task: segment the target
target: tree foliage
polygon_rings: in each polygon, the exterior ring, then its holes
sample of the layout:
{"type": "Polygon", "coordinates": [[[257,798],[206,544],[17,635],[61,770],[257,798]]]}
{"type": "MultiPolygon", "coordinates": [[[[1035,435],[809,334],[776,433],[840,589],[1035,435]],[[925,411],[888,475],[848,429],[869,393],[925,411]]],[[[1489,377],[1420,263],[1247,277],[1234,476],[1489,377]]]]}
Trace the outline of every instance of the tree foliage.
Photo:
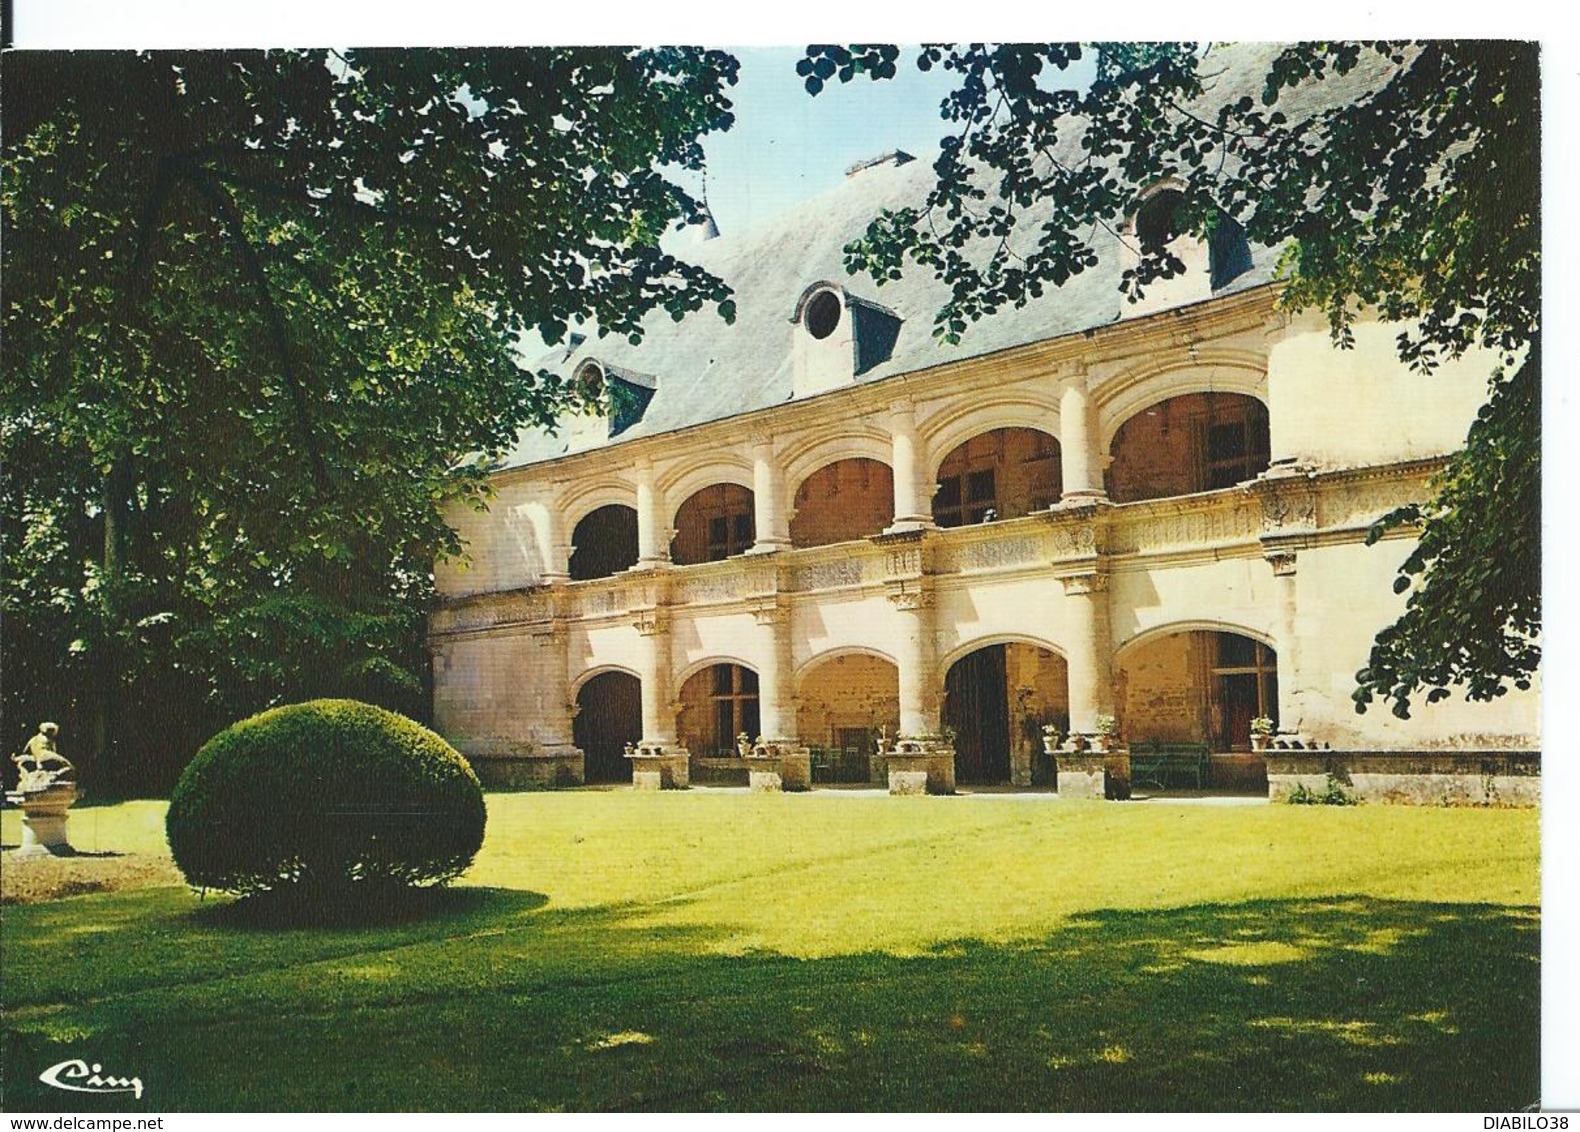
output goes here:
{"type": "MultiPolygon", "coordinates": [[[[1402,717],[1422,689],[1435,701],[1459,684],[1473,700],[1501,695],[1509,682],[1526,686],[1538,662],[1540,617],[1539,70],[1535,44],[1503,41],[1304,43],[1272,53],[1256,73],[1236,72],[1235,54],[1182,43],[926,46],[915,55],[919,68],[944,67],[959,78],[940,110],[951,131],[942,141],[935,187],[918,206],[883,212],[847,250],[847,266],[884,282],[907,270],[930,270],[952,287],[934,332],[956,342],[973,322],[1005,306],[1021,304],[1097,264],[1096,231],[1117,232],[1148,190],[1165,180],[1181,191],[1181,223],[1199,236],[1232,222],[1254,243],[1283,249],[1281,301],[1290,309],[1320,308],[1343,346],[1363,308],[1400,325],[1399,356],[1420,371],[1479,347],[1500,360],[1487,405],[1441,475],[1429,504],[1389,516],[1384,526],[1420,521],[1422,540],[1401,568],[1397,589],[1412,591],[1403,616],[1378,637],[1355,696],[1358,711],[1382,695],[1402,717]],[[1091,69],[1084,85],[1073,78],[1077,66],[1091,69]]],[[[899,53],[894,47],[814,45],[798,67],[813,95],[829,81],[892,76],[899,53]]],[[[1184,268],[1165,246],[1144,246],[1122,285],[1131,296],[1184,268]]]]}
{"type": "Polygon", "coordinates": [[[218,723],[286,698],[356,694],[411,711],[421,708],[422,632],[434,556],[462,550],[437,509],[446,498],[483,499],[489,459],[509,447],[522,426],[550,424],[575,391],[517,362],[516,340],[530,330],[553,342],[577,319],[634,339],[648,310],[733,312],[721,282],[659,249],[659,235],[698,206],[663,170],[701,165],[700,136],[728,126],[735,60],[713,51],[596,49],[7,55],[4,59],[5,382],[0,414],[7,468],[3,513],[8,664],[5,710],[14,732],[42,713],[65,722],[77,756],[121,741],[128,761],[163,758],[166,777],[218,723]]]}

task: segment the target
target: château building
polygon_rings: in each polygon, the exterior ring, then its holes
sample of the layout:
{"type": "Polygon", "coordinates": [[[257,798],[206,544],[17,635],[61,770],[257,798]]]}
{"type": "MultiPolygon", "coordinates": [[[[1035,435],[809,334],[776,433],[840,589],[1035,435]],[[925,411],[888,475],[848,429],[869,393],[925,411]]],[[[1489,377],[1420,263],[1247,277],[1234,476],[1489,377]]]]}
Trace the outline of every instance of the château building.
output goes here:
{"type": "Polygon", "coordinates": [[[431,621],[436,724],[491,784],[631,782],[633,761],[661,769],[662,784],[747,780],[737,736],[810,753],[813,782],[885,781],[907,739],[938,789],[977,784],[1071,790],[1080,751],[1113,720],[1129,748],[1208,751],[1203,787],[1263,791],[1338,775],[1364,796],[1528,800],[1535,797],[1538,693],[1420,705],[1403,721],[1381,706],[1358,715],[1350,697],[1376,634],[1404,608],[1391,584],[1415,537],[1406,529],[1366,546],[1368,527],[1396,506],[1421,499],[1485,398],[1490,362],[1470,355],[1427,377],[1409,372],[1395,357],[1396,327],[1363,320],[1353,350],[1335,348],[1324,319],[1281,311],[1275,249],[1251,246],[1227,219],[1204,241],[1173,230],[1174,189],[1160,184],[1099,250],[1100,265],[1018,308],[984,319],[952,347],[931,333],[947,290],[920,269],[881,287],[842,270],[842,249],[881,209],[922,200],[934,176],[928,163],[895,152],[852,169],[842,186],[751,233],[700,232],[685,253],[733,287],[738,319],[655,317],[641,344],[576,336],[541,362],[598,392],[602,410],[523,437],[494,480],[491,509],[451,513],[470,558],[437,567],[442,606],[431,621]],[[1118,284],[1141,243],[1166,243],[1188,267],[1129,304],[1118,284]],[[1274,751],[1252,752],[1252,720],[1275,720],[1274,751]]]}

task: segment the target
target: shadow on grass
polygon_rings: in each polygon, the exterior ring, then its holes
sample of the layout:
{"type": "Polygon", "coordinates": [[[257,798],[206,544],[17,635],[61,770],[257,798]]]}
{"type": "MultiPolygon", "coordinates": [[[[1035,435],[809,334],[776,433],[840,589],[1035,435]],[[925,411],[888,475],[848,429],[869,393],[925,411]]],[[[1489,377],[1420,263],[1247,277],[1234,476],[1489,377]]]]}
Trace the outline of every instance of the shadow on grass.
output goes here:
{"type": "Polygon", "coordinates": [[[456,918],[535,910],[548,902],[542,894],[444,886],[411,887],[388,885],[362,885],[329,891],[283,888],[240,899],[221,898],[202,905],[192,913],[194,921],[218,928],[282,931],[323,928],[384,928],[430,921],[446,932],[453,929],[456,918]]]}
{"type": "MultiPolygon", "coordinates": [[[[207,970],[140,987],[129,976],[97,998],[74,991],[8,1017],[6,1076],[14,1107],[80,1110],[91,1098],[49,1095],[36,1074],[65,1057],[88,1057],[144,1077],[149,1106],[171,1110],[503,1109],[774,1110],[1511,1110],[1538,1100],[1538,925],[1535,910],[1346,897],[1091,913],[1020,944],[955,941],[912,957],[873,953],[805,960],[772,954],[726,955],[728,929],[652,927],[641,909],[551,910],[513,893],[485,892],[439,916],[379,932],[228,932],[207,970]]],[[[215,929],[201,917],[169,910],[154,928],[125,930],[174,956],[211,947],[215,929]]]]}

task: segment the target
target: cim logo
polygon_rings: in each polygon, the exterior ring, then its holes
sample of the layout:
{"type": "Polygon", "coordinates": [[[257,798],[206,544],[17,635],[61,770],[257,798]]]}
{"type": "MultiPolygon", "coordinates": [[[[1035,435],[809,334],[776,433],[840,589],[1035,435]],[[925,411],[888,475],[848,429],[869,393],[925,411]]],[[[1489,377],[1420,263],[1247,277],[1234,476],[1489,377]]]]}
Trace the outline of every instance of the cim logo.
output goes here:
{"type": "Polygon", "coordinates": [[[52,1066],[41,1073],[38,1079],[46,1085],[63,1090],[95,1094],[132,1093],[136,1099],[141,1099],[144,1085],[138,1077],[101,1076],[103,1067],[97,1063],[90,1065],[81,1059],[71,1059],[52,1066]]]}

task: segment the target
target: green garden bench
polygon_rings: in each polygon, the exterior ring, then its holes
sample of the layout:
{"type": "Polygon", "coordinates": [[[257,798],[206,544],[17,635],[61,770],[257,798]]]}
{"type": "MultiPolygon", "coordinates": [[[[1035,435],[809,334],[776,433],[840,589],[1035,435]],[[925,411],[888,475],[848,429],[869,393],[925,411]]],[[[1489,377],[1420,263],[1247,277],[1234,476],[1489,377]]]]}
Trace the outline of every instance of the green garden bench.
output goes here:
{"type": "Polygon", "coordinates": [[[1132,785],[1146,783],[1164,790],[1171,785],[1190,785],[1198,789],[1204,785],[1209,762],[1207,745],[1203,743],[1138,742],[1130,745],[1130,768],[1132,785]]]}

